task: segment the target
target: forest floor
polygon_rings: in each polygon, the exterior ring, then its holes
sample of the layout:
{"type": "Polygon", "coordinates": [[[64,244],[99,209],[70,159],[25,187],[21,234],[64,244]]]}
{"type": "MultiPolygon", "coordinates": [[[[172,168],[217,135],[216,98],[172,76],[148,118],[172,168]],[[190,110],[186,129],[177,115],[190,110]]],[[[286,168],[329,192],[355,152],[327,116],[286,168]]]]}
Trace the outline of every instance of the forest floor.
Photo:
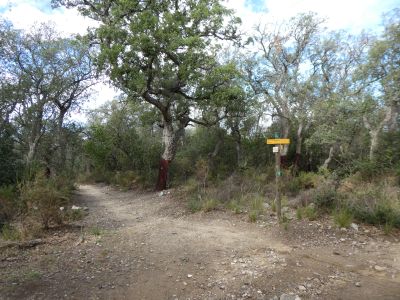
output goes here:
{"type": "Polygon", "coordinates": [[[49,232],[40,245],[24,249],[16,247],[2,247],[0,254],[0,299],[338,299],[400,299],[400,244],[398,232],[386,236],[374,227],[359,224],[357,228],[343,230],[336,228],[328,217],[314,221],[292,219],[287,228],[277,223],[276,216],[269,214],[256,223],[249,223],[247,215],[220,211],[191,214],[187,212],[184,202],[174,196],[174,190],[162,196],[158,193],[132,191],[124,192],[106,186],[94,185],[83,185],[78,188],[73,204],[88,207],[88,216],[74,224],[49,232]]]}

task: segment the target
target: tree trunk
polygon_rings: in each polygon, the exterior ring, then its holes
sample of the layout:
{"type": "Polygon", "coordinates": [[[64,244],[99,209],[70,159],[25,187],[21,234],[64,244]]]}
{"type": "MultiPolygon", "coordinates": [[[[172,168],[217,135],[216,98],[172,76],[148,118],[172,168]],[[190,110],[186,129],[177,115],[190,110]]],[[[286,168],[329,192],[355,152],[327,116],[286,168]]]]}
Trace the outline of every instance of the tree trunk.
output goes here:
{"type": "Polygon", "coordinates": [[[323,169],[328,169],[329,164],[331,161],[333,157],[334,152],[334,148],[333,144],[330,148],[329,153],[329,155],[327,159],[326,159],[321,167],[323,169]]]}
{"type": "Polygon", "coordinates": [[[58,145],[57,150],[58,155],[57,156],[58,162],[56,162],[57,168],[57,172],[61,173],[60,172],[65,169],[66,163],[66,142],[64,132],[63,123],[65,115],[67,111],[60,110],[60,113],[57,120],[57,141],[58,145]]]}
{"type": "Polygon", "coordinates": [[[379,145],[379,134],[383,127],[389,123],[395,114],[396,112],[396,108],[394,104],[386,108],[386,111],[383,120],[375,127],[377,128],[372,128],[371,124],[370,124],[368,119],[364,114],[363,119],[365,128],[368,130],[370,137],[370,142],[369,159],[372,161],[375,157],[375,153],[379,145]]]}
{"type": "Polygon", "coordinates": [[[296,150],[293,171],[294,175],[298,171],[301,158],[302,149],[303,133],[303,122],[300,122],[297,132],[296,150]]]}
{"type": "Polygon", "coordinates": [[[159,169],[158,182],[157,180],[156,190],[161,191],[167,189],[168,183],[168,173],[170,164],[173,160],[176,154],[178,143],[184,133],[184,127],[182,123],[176,131],[173,126],[171,121],[164,121],[163,134],[163,140],[164,150],[160,160],[159,169]]]}

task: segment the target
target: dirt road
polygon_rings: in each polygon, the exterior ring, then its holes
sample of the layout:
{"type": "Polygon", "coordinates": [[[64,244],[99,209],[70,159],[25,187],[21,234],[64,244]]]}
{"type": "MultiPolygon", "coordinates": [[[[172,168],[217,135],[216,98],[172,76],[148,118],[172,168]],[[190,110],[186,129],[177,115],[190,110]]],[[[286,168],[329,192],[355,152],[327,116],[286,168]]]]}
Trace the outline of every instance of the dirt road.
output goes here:
{"type": "Polygon", "coordinates": [[[297,299],[348,299],[400,299],[400,246],[398,237],[384,235],[373,228],[364,226],[344,231],[334,227],[330,220],[307,221],[293,219],[286,229],[277,224],[275,217],[269,214],[261,222],[249,223],[246,216],[220,211],[204,213],[189,214],[182,203],[174,198],[174,191],[162,197],[156,193],[122,192],[103,186],[85,185],[79,187],[74,204],[89,207],[89,214],[85,219],[72,226],[53,232],[45,239],[46,243],[27,250],[7,249],[0,254],[0,299],[297,299]]]}

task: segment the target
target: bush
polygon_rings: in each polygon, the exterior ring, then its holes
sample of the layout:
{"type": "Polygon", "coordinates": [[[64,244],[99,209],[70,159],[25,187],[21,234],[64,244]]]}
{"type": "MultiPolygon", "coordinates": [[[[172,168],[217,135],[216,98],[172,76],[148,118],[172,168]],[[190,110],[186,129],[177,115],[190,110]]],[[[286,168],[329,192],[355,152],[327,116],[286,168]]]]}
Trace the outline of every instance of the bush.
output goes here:
{"type": "Polygon", "coordinates": [[[312,201],[316,206],[318,208],[322,210],[326,210],[329,211],[335,208],[337,205],[339,201],[339,195],[334,186],[326,184],[323,185],[316,189],[312,196],[312,201]]]}
{"type": "Polygon", "coordinates": [[[0,227],[5,224],[10,220],[12,219],[12,218],[18,210],[17,195],[15,191],[15,187],[10,185],[6,186],[0,187],[0,227]]]}
{"type": "Polygon", "coordinates": [[[197,195],[195,196],[190,198],[188,202],[188,209],[193,213],[194,213],[201,210],[202,208],[202,204],[201,200],[197,195]]]}
{"type": "Polygon", "coordinates": [[[309,189],[314,188],[316,187],[319,180],[320,180],[320,176],[318,174],[310,172],[300,172],[298,176],[297,177],[289,178],[289,179],[286,184],[286,189],[289,193],[293,195],[297,195],[301,190],[305,190],[309,189]]]}
{"type": "Polygon", "coordinates": [[[208,212],[217,209],[218,205],[218,201],[217,200],[208,198],[203,202],[202,209],[206,212],[208,212]]]}
{"type": "Polygon", "coordinates": [[[238,214],[242,212],[242,209],[238,201],[237,200],[233,200],[231,201],[227,204],[227,208],[234,212],[236,214],[238,214]]]}
{"type": "Polygon", "coordinates": [[[382,168],[382,164],[377,162],[378,161],[372,160],[367,159],[365,160],[361,160],[356,162],[355,165],[355,171],[358,171],[360,176],[361,180],[366,181],[370,181],[375,177],[381,174],[384,170],[384,168],[382,168]]]}
{"type": "Polygon", "coordinates": [[[334,213],[334,222],[341,228],[348,228],[351,224],[353,219],[353,215],[352,214],[348,209],[344,208],[344,209],[339,210],[334,213]]]}
{"type": "Polygon", "coordinates": [[[374,225],[378,225],[400,227],[400,192],[398,188],[382,185],[374,185],[371,184],[360,186],[349,196],[350,200],[348,203],[349,207],[355,218],[363,222],[369,223],[374,225]]]}
{"type": "Polygon", "coordinates": [[[256,222],[259,214],[258,215],[258,211],[255,211],[253,210],[249,212],[249,221],[252,222],[256,222]]]}
{"type": "Polygon", "coordinates": [[[1,229],[1,237],[5,240],[13,240],[11,241],[20,240],[21,238],[21,233],[15,228],[9,225],[4,225],[1,229]]]}
{"type": "Polygon", "coordinates": [[[318,216],[316,209],[312,206],[307,206],[305,207],[299,207],[296,211],[296,215],[297,219],[301,220],[304,217],[310,220],[311,221],[316,220],[318,216]]]}
{"type": "Polygon", "coordinates": [[[33,181],[24,182],[20,187],[20,195],[21,199],[26,205],[28,214],[35,216],[39,219],[44,228],[48,228],[51,223],[60,224],[62,223],[62,217],[60,209],[61,206],[66,206],[69,201],[69,192],[65,190],[61,191],[58,187],[60,183],[54,180],[48,179],[43,174],[39,173],[33,181]]]}

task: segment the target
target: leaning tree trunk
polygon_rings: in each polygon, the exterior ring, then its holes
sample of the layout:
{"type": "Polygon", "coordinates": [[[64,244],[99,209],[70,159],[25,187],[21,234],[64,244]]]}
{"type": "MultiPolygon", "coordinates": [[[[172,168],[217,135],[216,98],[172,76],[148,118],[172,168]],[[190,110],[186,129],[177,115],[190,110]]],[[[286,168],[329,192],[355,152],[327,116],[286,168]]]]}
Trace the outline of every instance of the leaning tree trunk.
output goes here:
{"type": "Polygon", "coordinates": [[[330,148],[328,157],[325,160],[322,166],[321,165],[321,169],[328,169],[329,163],[332,161],[334,153],[334,150],[335,148],[333,144],[330,148]]]}
{"type": "Polygon", "coordinates": [[[366,129],[367,129],[370,136],[370,141],[369,158],[371,161],[374,160],[376,151],[378,149],[379,143],[379,135],[383,127],[389,123],[396,111],[396,109],[395,105],[391,105],[391,106],[386,108],[385,116],[384,117],[382,121],[374,128],[372,126],[369,122],[369,121],[366,115],[363,116],[364,125],[366,129]]]}
{"type": "Polygon", "coordinates": [[[160,160],[159,167],[158,181],[157,182],[156,189],[159,191],[165,190],[167,188],[168,182],[169,166],[175,157],[179,141],[184,133],[184,126],[179,126],[179,129],[174,129],[173,125],[171,121],[164,121],[163,130],[163,140],[164,150],[160,160]]]}

